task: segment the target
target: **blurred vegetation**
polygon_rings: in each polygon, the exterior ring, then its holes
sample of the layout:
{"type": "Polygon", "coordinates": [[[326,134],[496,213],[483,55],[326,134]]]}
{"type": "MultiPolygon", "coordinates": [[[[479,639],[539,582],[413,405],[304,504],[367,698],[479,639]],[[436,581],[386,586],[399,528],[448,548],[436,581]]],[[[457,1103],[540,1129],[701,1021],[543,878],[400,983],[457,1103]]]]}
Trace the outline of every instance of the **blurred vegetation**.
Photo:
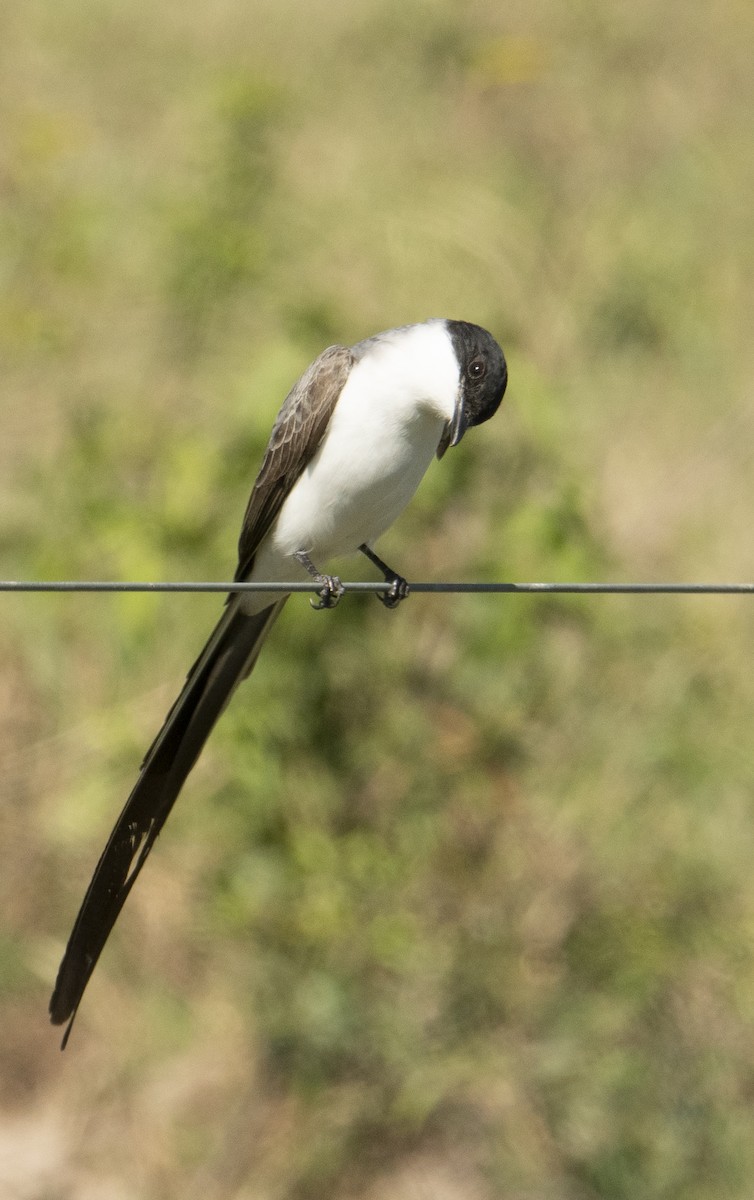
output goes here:
{"type": "MultiPolygon", "coordinates": [[[[212,597],[3,597],[0,630],[0,899],[0,1191],[16,1200],[95,1196],[294,1200],[746,1198],[754,1171],[753,608],[734,599],[415,597],[394,616],[369,599],[350,598],[329,616],[293,599],[249,682],[217,729],[133,895],[91,984],[66,1056],[46,1023],[46,997],[90,872],[143,753],[218,610],[212,597]]],[[[748,578],[752,577],[754,165],[752,138],[754,9],[740,2],[457,4],[447,0],[222,0],[217,4],[37,0],[0,9],[0,357],[3,379],[0,499],[2,577],[214,578],[232,574],[239,521],[276,410],[291,382],[321,347],[434,314],[472,319],[496,331],[508,352],[512,386],[501,414],[432,470],[413,506],[384,541],[384,555],[415,579],[748,578]]]]}

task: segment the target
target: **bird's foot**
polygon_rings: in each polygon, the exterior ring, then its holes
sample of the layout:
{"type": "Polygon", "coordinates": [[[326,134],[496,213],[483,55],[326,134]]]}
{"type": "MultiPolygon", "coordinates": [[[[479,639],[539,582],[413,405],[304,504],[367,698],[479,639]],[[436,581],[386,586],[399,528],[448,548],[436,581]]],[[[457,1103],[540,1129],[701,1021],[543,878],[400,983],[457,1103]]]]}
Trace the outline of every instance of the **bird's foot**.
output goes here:
{"type": "Polygon", "coordinates": [[[399,575],[395,574],[391,576],[386,576],[386,581],[390,585],[386,591],[377,593],[377,597],[385,607],[391,610],[395,609],[399,604],[409,596],[410,588],[406,579],[399,575]]]}
{"type": "Polygon", "coordinates": [[[344,587],[339,577],[318,573],[314,580],[322,585],[318,594],[319,600],[310,599],[310,604],[315,610],[332,609],[337,605],[345,591],[344,587]]]}
{"type": "Polygon", "coordinates": [[[407,580],[392,569],[365,543],[358,548],[382,573],[386,583],[390,585],[385,592],[378,592],[377,597],[384,606],[389,609],[395,609],[400,603],[408,597],[410,590],[407,580]]]}
{"type": "Polygon", "coordinates": [[[310,600],[311,605],[315,610],[330,609],[335,607],[343,595],[345,590],[339,577],[324,574],[319,571],[305,551],[298,551],[293,556],[305,569],[319,587],[318,601],[310,600]]]}

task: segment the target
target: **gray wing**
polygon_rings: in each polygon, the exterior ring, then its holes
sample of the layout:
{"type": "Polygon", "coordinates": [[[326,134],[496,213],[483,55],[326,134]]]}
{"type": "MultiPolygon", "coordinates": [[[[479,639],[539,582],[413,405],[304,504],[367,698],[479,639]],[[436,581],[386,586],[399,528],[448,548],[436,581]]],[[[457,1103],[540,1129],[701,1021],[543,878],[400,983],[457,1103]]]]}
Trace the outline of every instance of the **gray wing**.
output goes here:
{"type": "Polygon", "coordinates": [[[255,555],[262,540],[269,531],[287,496],[318,448],[355,359],[351,350],[341,346],[332,346],[325,350],[311,365],[295,385],[284,402],[273,427],[263,462],[248,503],[239,540],[239,561],[235,579],[243,580],[252,568],[255,555]]]}

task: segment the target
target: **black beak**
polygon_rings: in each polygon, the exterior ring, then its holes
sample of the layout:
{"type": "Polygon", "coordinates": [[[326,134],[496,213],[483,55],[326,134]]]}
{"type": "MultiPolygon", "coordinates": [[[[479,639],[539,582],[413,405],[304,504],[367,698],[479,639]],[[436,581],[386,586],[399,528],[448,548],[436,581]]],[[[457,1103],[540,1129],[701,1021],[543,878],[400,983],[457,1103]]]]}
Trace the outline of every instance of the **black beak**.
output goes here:
{"type": "Polygon", "coordinates": [[[459,399],[452,420],[446,425],[436,452],[437,458],[441,459],[448,448],[455,447],[461,440],[468,427],[468,422],[465,416],[463,402],[459,399]]]}

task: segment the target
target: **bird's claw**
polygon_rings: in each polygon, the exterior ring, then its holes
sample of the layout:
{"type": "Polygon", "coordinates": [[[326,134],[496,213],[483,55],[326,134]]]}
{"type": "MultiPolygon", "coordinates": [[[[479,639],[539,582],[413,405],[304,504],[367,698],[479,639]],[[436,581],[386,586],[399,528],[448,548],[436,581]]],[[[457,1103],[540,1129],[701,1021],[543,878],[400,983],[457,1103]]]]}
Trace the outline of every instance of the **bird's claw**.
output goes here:
{"type": "Polygon", "coordinates": [[[378,598],[385,607],[389,609],[394,609],[404,600],[409,596],[410,591],[410,587],[406,579],[399,575],[395,575],[389,580],[390,586],[386,591],[377,593],[378,598]]]}
{"type": "Polygon", "coordinates": [[[321,585],[318,595],[318,600],[311,599],[310,604],[315,610],[332,609],[337,605],[344,593],[345,589],[339,577],[327,575],[321,575],[316,582],[321,585]]]}

